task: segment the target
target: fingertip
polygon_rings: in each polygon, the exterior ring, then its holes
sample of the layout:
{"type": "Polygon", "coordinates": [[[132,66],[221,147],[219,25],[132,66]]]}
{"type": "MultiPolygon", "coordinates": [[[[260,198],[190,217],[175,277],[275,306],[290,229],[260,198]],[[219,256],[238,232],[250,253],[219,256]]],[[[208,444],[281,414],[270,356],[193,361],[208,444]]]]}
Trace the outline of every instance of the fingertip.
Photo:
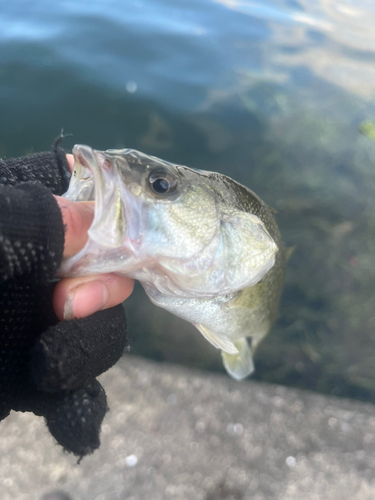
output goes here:
{"type": "Polygon", "coordinates": [[[112,273],[102,275],[81,277],[82,278],[65,278],[60,281],[55,288],[53,298],[53,305],[55,313],[60,321],[69,319],[86,317],[100,310],[111,308],[123,302],[129,297],[133,290],[134,286],[134,280],[124,276],[120,276],[112,273]],[[103,301],[103,286],[106,293],[103,301]]]}
{"type": "Polygon", "coordinates": [[[68,164],[70,172],[74,171],[73,170],[74,164],[74,158],[73,154],[66,154],[66,157],[68,164]]]}

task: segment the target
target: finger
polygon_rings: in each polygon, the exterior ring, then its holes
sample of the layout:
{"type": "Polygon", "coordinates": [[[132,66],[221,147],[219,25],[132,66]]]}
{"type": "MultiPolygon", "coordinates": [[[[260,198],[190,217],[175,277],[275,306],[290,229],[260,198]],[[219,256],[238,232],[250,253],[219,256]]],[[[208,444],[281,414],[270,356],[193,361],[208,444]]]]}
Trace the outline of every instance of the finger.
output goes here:
{"type": "Polygon", "coordinates": [[[87,232],[91,225],[94,217],[95,203],[93,202],[73,202],[66,199],[55,196],[56,199],[62,214],[65,231],[65,241],[63,258],[66,258],[73,255],[83,248],[88,238],[87,232]]]}
{"type": "Polygon", "coordinates": [[[61,446],[69,452],[73,453],[81,458],[94,452],[100,445],[100,437],[101,425],[108,408],[106,394],[100,383],[96,380],[93,380],[74,392],[63,393],[61,398],[56,403],[54,410],[45,414],[46,422],[49,430],[61,446]]]}
{"type": "Polygon", "coordinates": [[[132,292],[134,285],[134,280],[127,277],[119,276],[113,273],[75,278],[63,278],[57,285],[54,291],[53,300],[53,305],[55,313],[60,320],[67,320],[86,317],[98,311],[112,307],[126,300],[132,292]]]}
{"type": "Polygon", "coordinates": [[[66,154],[66,156],[69,167],[70,172],[74,171],[73,170],[74,162],[74,156],[71,154],[66,154]]]}
{"type": "Polygon", "coordinates": [[[40,391],[30,391],[26,394],[22,404],[17,404],[15,409],[21,411],[30,411],[45,418],[49,430],[59,444],[63,446],[65,450],[81,457],[90,454],[100,446],[100,436],[101,424],[108,409],[105,391],[98,381],[94,379],[85,383],[78,389],[74,391],[63,391],[51,394],[40,391]]]}
{"type": "Polygon", "coordinates": [[[128,344],[126,326],[126,318],[123,306],[119,305],[112,308],[98,312],[86,318],[77,319],[70,321],[62,321],[50,327],[40,335],[30,352],[30,360],[29,364],[30,374],[36,387],[40,390],[48,392],[57,392],[63,390],[72,390],[81,387],[86,381],[98,376],[114,365],[123,354],[128,344]]]}

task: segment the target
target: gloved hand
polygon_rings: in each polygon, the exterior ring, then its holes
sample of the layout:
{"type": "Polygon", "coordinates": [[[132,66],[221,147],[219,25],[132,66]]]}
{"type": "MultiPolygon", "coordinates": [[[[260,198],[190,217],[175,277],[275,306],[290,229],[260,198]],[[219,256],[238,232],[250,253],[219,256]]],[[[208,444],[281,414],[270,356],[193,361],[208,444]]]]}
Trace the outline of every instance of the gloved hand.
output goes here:
{"type": "Polygon", "coordinates": [[[16,324],[17,328],[1,328],[0,347],[0,419],[6,418],[11,409],[18,411],[30,411],[45,418],[50,432],[65,449],[81,457],[94,451],[100,444],[99,435],[102,421],[108,408],[104,390],[95,377],[107,370],[120,358],[127,344],[125,314],[121,305],[98,312],[86,318],[59,322],[53,313],[52,304],[53,285],[34,284],[27,279],[7,280],[1,288],[0,306],[2,323],[10,325],[16,324]],[[27,314],[22,314],[27,309],[27,314]]]}
{"type": "MultiPolygon", "coordinates": [[[[51,192],[59,194],[67,189],[67,165],[64,153],[56,145],[53,153],[43,153],[7,162],[0,161],[0,191],[0,420],[6,417],[12,409],[18,411],[30,411],[45,418],[50,432],[65,449],[81,457],[98,449],[101,423],[107,410],[106,394],[95,377],[106,370],[118,360],[127,344],[125,316],[121,304],[99,312],[88,317],[59,322],[58,317],[62,319],[62,308],[67,292],[80,285],[79,280],[61,280],[53,297],[55,285],[50,282],[60,264],[64,250],[64,227],[60,208],[51,192]],[[31,179],[40,181],[36,183],[17,184],[31,179]],[[42,186],[40,182],[48,186],[50,190],[42,186]]],[[[71,309],[72,316],[85,316],[85,306],[71,309]]],[[[102,307],[108,307],[125,299],[117,294],[117,300],[110,299],[102,307]]],[[[65,233],[69,235],[69,227],[65,227],[65,233]]],[[[108,277],[103,277],[104,282],[109,283],[108,277]]],[[[91,278],[85,277],[84,282],[89,282],[91,278]]],[[[127,295],[132,291],[128,285],[127,295]]],[[[97,281],[102,277],[97,277],[91,281],[97,281]]],[[[114,280],[118,289],[118,278],[114,280]]]]}

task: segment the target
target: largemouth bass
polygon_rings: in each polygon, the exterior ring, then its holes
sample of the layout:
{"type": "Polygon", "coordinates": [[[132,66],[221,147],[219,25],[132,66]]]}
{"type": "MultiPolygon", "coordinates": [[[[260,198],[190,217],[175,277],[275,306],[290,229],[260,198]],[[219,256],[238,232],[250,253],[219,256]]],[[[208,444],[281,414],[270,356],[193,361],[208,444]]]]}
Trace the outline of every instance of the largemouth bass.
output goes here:
{"type": "Polygon", "coordinates": [[[176,165],[131,149],[97,151],[85,145],[76,145],[73,149],[75,165],[66,198],[73,201],[95,200],[95,214],[86,246],[78,253],[63,262],[59,275],[73,277],[98,273],[115,272],[139,280],[153,303],[193,324],[212,345],[221,350],[224,365],[228,373],[239,381],[254,371],[253,353],[259,343],[269,331],[276,317],[282,286],[286,257],[279,230],[271,209],[251,190],[224,175],[176,165]]]}

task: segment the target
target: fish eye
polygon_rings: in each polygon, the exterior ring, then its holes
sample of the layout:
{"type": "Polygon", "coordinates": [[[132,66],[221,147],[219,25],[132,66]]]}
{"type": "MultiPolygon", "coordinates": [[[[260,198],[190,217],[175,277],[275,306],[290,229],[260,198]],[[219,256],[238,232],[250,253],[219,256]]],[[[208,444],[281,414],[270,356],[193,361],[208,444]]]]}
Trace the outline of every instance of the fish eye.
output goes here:
{"type": "Polygon", "coordinates": [[[168,195],[176,191],[178,184],[177,178],[165,169],[159,169],[150,173],[148,177],[148,183],[150,187],[153,192],[159,195],[168,195]]]}

